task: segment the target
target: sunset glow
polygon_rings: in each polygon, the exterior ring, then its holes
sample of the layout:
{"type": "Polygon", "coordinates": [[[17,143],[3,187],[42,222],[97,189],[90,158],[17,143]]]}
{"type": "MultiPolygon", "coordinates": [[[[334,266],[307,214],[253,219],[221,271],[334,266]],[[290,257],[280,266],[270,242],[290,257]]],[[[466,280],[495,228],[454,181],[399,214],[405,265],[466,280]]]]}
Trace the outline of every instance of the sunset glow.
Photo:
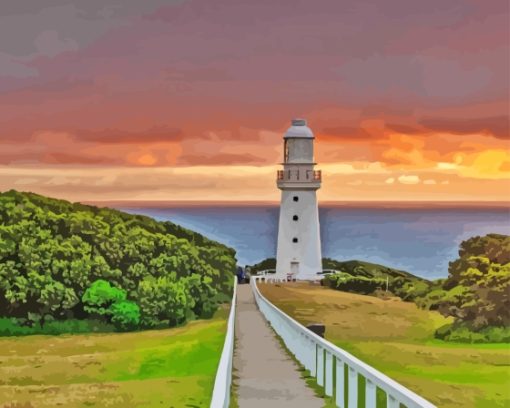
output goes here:
{"type": "Polygon", "coordinates": [[[174,1],[152,0],[145,2],[126,2],[123,7],[92,2],[39,2],[33,11],[15,3],[1,8],[0,29],[0,190],[15,189],[75,200],[191,200],[276,201],[279,196],[274,177],[282,158],[282,136],[292,117],[305,117],[316,135],[316,159],[323,172],[323,185],[318,197],[324,201],[380,200],[505,201],[510,197],[509,64],[509,6],[507,1],[409,1],[369,2],[321,0],[314,2],[261,1],[244,4],[228,0],[194,0],[174,1]]]}

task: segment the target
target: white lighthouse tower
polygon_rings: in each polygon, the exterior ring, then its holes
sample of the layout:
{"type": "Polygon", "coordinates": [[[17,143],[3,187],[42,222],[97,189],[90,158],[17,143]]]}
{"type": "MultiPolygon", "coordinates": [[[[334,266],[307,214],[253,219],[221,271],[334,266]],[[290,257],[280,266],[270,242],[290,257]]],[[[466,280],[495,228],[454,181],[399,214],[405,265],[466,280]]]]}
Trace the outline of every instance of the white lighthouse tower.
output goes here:
{"type": "Polygon", "coordinates": [[[322,272],[322,261],[317,197],[315,192],[321,187],[321,170],[314,170],[314,155],[313,151],[314,135],[304,119],[294,119],[291,126],[284,135],[284,155],[283,170],[277,170],[277,185],[281,192],[281,198],[277,250],[276,276],[284,278],[290,276],[300,280],[315,280],[317,272],[322,272]]]}

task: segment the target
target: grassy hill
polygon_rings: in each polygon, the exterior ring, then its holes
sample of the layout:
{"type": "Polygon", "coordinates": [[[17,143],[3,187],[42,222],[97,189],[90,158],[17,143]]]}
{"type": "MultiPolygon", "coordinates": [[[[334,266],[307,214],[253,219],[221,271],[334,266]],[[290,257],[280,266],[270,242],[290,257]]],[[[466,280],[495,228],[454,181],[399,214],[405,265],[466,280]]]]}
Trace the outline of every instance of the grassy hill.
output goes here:
{"type": "Polygon", "coordinates": [[[283,285],[260,285],[260,290],[269,300],[303,324],[321,322],[326,325],[326,338],[439,406],[447,408],[464,407],[490,408],[507,407],[510,403],[509,379],[510,351],[507,344],[469,344],[447,343],[433,338],[435,330],[454,319],[441,316],[438,312],[419,309],[414,303],[403,302],[397,298],[385,300],[374,297],[332,290],[322,287],[305,283],[287,283],[283,285]]]}
{"type": "Polygon", "coordinates": [[[349,274],[353,276],[361,276],[369,278],[384,278],[388,277],[392,279],[400,278],[406,281],[413,281],[430,282],[425,279],[412,274],[408,272],[373,263],[357,260],[339,261],[328,258],[323,258],[323,269],[330,269],[349,274]]]}
{"type": "MultiPolygon", "coordinates": [[[[422,296],[434,289],[440,283],[437,281],[431,281],[414,275],[408,272],[377,264],[358,260],[339,261],[328,258],[322,258],[323,269],[329,273],[322,276],[322,284],[332,288],[355,293],[366,294],[371,294],[378,289],[386,289],[387,284],[391,292],[405,300],[415,300],[417,297],[422,296]]],[[[250,267],[253,272],[276,268],[276,258],[268,258],[250,267]]]]}

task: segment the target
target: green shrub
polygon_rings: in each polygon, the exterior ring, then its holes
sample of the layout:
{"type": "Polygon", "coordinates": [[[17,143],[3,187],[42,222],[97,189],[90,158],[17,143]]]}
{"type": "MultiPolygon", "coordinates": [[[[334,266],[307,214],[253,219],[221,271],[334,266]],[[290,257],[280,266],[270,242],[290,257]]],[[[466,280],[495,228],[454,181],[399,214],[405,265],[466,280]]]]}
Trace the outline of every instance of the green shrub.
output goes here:
{"type": "Polygon", "coordinates": [[[437,310],[442,303],[447,294],[446,290],[440,289],[435,289],[421,297],[418,297],[414,300],[418,307],[429,310],[437,310]]]}
{"type": "Polygon", "coordinates": [[[453,324],[449,323],[451,324],[447,324],[440,327],[435,331],[435,336],[436,338],[444,340],[448,336],[449,336],[452,330],[453,326],[453,324]]]}
{"type": "Polygon", "coordinates": [[[413,301],[419,298],[425,296],[429,292],[430,288],[430,283],[426,281],[417,280],[410,281],[403,278],[397,278],[389,281],[389,287],[390,291],[404,300],[409,301],[413,301]]]}
{"type": "Polygon", "coordinates": [[[510,343],[510,327],[489,327],[481,330],[480,332],[484,334],[488,342],[495,343],[510,343]]]}
{"type": "Polygon", "coordinates": [[[127,331],[136,329],[139,325],[140,321],[140,309],[137,304],[131,301],[126,300],[122,300],[113,304],[110,309],[112,315],[111,320],[114,325],[118,330],[123,331],[127,331]]]}
{"type": "Polygon", "coordinates": [[[380,278],[369,278],[362,276],[353,276],[346,273],[339,273],[327,276],[324,280],[324,284],[338,290],[363,294],[373,293],[378,288],[384,287],[385,283],[385,280],[380,278]]]}
{"type": "Polygon", "coordinates": [[[126,291],[111,286],[110,283],[104,280],[96,280],[85,292],[82,298],[85,311],[93,315],[96,314],[100,316],[112,315],[111,307],[114,303],[122,301],[126,299],[126,291]]]}
{"type": "Polygon", "coordinates": [[[439,339],[451,342],[468,343],[506,343],[510,342],[510,327],[487,327],[478,331],[471,328],[465,324],[458,325],[454,324],[447,324],[436,330],[435,337],[439,339]]]}

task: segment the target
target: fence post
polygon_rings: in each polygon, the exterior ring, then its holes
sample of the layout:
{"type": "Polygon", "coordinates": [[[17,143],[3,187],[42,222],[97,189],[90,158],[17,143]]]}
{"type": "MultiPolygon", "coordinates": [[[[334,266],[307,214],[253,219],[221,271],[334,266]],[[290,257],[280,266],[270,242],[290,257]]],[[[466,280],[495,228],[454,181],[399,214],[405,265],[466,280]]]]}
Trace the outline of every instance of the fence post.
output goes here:
{"type": "Polygon", "coordinates": [[[308,340],[310,347],[310,354],[309,358],[311,363],[310,371],[310,375],[313,377],[317,377],[317,346],[313,339],[308,339],[308,340]]]}
{"type": "Polygon", "coordinates": [[[387,408],[398,408],[400,407],[400,403],[392,396],[388,393],[387,394],[387,408]]]}
{"type": "Polygon", "coordinates": [[[368,408],[376,408],[376,387],[374,383],[368,379],[366,379],[366,388],[365,407],[368,408]]]}
{"type": "Polygon", "coordinates": [[[351,367],[349,367],[348,372],[348,408],[357,408],[358,404],[358,373],[351,367]]]}
{"type": "Polygon", "coordinates": [[[345,389],[344,362],[338,358],[336,358],[336,395],[335,399],[337,407],[344,408],[345,404],[345,389]]]}
{"type": "Polygon", "coordinates": [[[333,370],[333,358],[332,354],[328,351],[326,349],[325,353],[326,357],[325,364],[325,394],[329,396],[333,396],[333,377],[334,373],[333,370]]]}
{"type": "Polygon", "coordinates": [[[317,384],[320,386],[324,386],[324,348],[319,345],[317,345],[317,384]]]}

